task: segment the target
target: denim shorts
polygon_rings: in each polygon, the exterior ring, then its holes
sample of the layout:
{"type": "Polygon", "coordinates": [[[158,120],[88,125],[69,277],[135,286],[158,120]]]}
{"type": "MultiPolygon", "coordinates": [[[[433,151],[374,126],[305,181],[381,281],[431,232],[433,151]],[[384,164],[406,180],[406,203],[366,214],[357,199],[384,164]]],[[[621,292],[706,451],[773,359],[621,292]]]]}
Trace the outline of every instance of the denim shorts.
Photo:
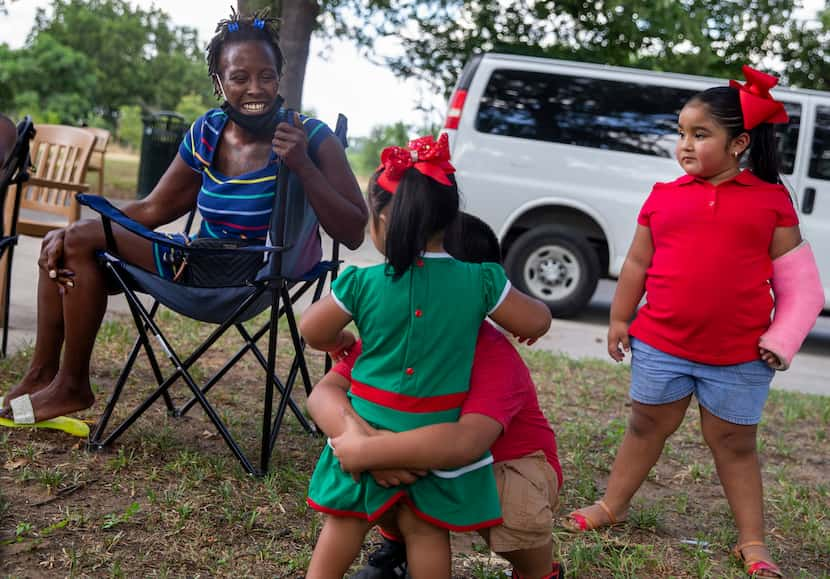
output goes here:
{"type": "Polygon", "coordinates": [[[653,405],[666,404],[680,400],[694,393],[700,405],[716,417],[734,424],[751,425],[760,422],[762,411],[766,401],[774,372],[762,359],[734,365],[720,366],[702,364],[667,354],[633,337],[631,342],[632,356],[630,397],[641,404],[653,405]]]}

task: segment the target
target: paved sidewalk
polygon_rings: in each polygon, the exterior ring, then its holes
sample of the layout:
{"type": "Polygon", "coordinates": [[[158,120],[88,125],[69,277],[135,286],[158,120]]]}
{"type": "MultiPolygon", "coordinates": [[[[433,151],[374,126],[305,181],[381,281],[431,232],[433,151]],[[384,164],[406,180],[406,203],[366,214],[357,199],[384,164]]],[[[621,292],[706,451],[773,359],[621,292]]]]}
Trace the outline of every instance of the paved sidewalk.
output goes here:
{"type": "MultiPolygon", "coordinates": [[[[614,282],[602,281],[590,306],[577,319],[565,320],[555,320],[550,332],[534,346],[553,352],[561,352],[575,358],[597,358],[606,360],[605,339],[607,328],[608,310],[614,289],[614,282]]],[[[10,352],[34,340],[36,323],[36,290],[38,270],[36,262],[42,240],[21,235],[14,257],[10,317],[10,352]]],[[[815,329],[806,342],[790,370],[776,375],[772,386],[783,389],[830,395],[830,318],[819,319],[815,329]]],[[[341,248],[341,257],[346,264],[367,265],[378,263],[382,258],[368,238],[356,252],[341,248]]],[[[126,301],[121,295],[111,297],[107,315],[115,313],[128,313],[126,301]]],[[[165,231],[179,232],[183,230],[185,219],[164,227],[165,231]]],[[[331,243],[324,240],[324,247],[327,251],[331,243]]],[[[301,302],[297,308],[300,312],[306,304],[301,302]]]]}

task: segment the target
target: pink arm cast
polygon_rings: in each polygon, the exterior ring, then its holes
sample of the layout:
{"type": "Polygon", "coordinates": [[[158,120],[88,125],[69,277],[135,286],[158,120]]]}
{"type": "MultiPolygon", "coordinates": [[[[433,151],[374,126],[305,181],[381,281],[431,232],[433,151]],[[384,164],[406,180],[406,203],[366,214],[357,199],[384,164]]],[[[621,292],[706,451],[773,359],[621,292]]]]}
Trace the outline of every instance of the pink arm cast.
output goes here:
{"type": "Polygon", "coordinates": [[[774,353],[782,363],[777,369],[785,370],[789,367],[793,357],[814,325],[825,304],[824,292],[813,253],[809,244],[805,241],[798,246],[773,261],[773,274],[771,282],[775,300],[775,310],[773,320],[767,332],[761,336],[759,346],[774,353]]]}

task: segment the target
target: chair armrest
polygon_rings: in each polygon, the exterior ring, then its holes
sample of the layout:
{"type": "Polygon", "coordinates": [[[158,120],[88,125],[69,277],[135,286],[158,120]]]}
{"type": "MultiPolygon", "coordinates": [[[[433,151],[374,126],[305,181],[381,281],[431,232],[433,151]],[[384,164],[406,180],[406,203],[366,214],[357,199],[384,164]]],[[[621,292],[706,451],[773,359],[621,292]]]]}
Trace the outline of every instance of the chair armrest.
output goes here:
{"type": "Polygon", "coordinates": [[[25,182],[27,186],[32,186],[43,187],[51,189],[57,189],[73,191],[81,193],[85,192],[89,190],[89,185],[85,183],[73,183],[39,178],[31,175],[30,178],[25,182]]]}

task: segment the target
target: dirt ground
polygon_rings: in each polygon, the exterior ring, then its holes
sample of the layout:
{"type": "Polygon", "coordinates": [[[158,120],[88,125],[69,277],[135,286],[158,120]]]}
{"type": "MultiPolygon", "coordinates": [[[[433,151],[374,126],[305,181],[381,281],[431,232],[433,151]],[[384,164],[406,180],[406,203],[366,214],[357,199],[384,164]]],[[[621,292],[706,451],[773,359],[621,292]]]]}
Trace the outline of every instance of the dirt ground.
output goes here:
{"type": "MultiPolygon", "coordinates": [[[[302,577],[322,520],[305,506],[307,483],[324,440],[305,433],[294,416],[287,415],[273,455],[271,475],[259,479],[246,475],[198,406],[183,418],[172,418],[158,402],[110,448],[92,453],[83,441],[58,432],[11,429],[0,430],[0,573],[17,577],[92,576],[245,576],[302,577]]],[[[573,536],[553,525],[555,549],[574,577],[742,577],[742,569],[727,555],[737,535],[707,448],[701,440],[695,407],[688,416],[635,500],[627,525],[608,531],[573,536]]],[[[760,432],[770,547],[789,577],[830,577],[830,441],[830,398],[777,392],[772,395],[760,432]]],[[[542,407],[557,433],[565,478],[561,514],[599,498],[626,424],[628,371],[610,364],[579,361],[523,349],[538,386],[542,407]]],[[[263,372],[250,355],[209,393],[212,401],[244,447],[256,456],[261,415],[263,372]]],[[[80,417],[95,420],[102,409],[134,338],[126,322],[105,322],[93,360],[93,383],[99,401],[80,417]]],[[[455,537],[455,577],[502,578],[509,567],[470,534],[455,537]]],[[[115,415],[121,417],[153,389],[154,378],[142,355],[115,415]]],[[[187,353],[209,329],[164,313],[160,318],[187,353]]],[[[228,337],[193,372],[198,381],[206,379],[241,342],[228,337]]],[[[26,369],[29,351],[0,362],[0,390],[6,391],[26,369]]],[[[360,567],[378,539],[373,532],[354,568],[360,567]]],[[[180,381],[171,389],[177,401],[185,400],[186,388],[180,381]]],[[[321,357],[312,354],[313,375],[321,376],[321,357]]],[[[283,375],[290,361],[284,340],[281,367],[283,375]]],[[[300,382],[293,397],[302,408],[304,393],[300,382]]]]}

